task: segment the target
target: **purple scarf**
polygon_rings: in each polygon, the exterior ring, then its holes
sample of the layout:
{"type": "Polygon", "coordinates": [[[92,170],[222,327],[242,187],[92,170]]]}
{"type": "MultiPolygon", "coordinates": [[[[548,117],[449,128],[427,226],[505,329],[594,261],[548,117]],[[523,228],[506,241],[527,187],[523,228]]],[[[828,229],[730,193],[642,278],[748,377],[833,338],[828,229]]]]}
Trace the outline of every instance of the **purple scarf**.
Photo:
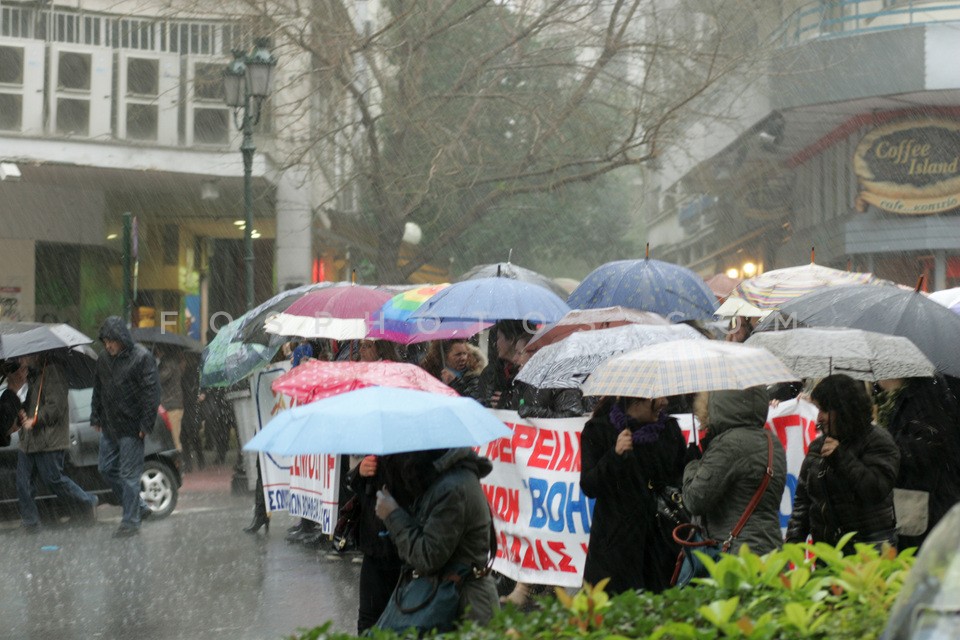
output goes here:
{"type": "Polygon", "coordinates": [[[627,428],[631,429],[632,433],[632,440],[634,445],[650,444],[656,442],[664,429],[668,417],[666,413],[661,411],[656,422],[647,423],[638,426],[639,422],[630,417],[624,412],[619,403],[615,403],[612,407],[609,413],[609,419],[618,433],[627,428]]]}

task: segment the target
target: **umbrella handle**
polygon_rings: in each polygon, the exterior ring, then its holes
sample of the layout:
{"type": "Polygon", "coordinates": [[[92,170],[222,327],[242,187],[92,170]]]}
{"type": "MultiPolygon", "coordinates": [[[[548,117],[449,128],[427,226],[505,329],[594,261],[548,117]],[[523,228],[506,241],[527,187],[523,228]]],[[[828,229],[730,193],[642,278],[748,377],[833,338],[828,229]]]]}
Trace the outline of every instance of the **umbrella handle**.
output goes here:
{"type": "Polygon", "coordinates": [[[40,381],[38,387],[35,410],[33,417],[34,422],[36,422],[38,416],[41,400],[44,383],[45,375],[45,364],[41,371],[40,381]]]}

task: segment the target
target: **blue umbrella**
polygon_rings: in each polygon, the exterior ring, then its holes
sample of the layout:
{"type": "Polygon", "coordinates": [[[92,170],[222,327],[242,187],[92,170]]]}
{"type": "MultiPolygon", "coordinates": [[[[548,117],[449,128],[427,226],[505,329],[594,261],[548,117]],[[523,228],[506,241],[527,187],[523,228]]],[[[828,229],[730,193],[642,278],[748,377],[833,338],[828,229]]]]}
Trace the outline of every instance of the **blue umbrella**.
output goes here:
{"type": "Polygon", "coordinates": [[[370,454],[383,455],[410,451],[479,446],[498,438],[511,437],[512,431],[472,398],[446,396],[420,391],[388,387],[365,387],[281,412],[242,448],[248,451],[261,451],[278,455],[343,454],[370,454]]]}
{"type": "Polygon", "coordinates": [[[571,294],[568,299],[569,306],[579,309],[587,309],[620,306],[661,314],[676,323],[691,320],[711,320],[717,305],[715,296],[699,275],[684,267],[652,259],[612,261],[602,265],[589,274],[571,294]]]}
{"type": "Polygon", "coordinates": [[[523,320],[535,323],[551,323],[560,320],[570,309],[564,301],[555,294],[540,286],[513,279],[492,277],[474,279],[456,283],[440,291],[409,316],[410,321],[421,319],[427,321],[431,320],[481,322],[492,322],[502,320],[523,320]]]}

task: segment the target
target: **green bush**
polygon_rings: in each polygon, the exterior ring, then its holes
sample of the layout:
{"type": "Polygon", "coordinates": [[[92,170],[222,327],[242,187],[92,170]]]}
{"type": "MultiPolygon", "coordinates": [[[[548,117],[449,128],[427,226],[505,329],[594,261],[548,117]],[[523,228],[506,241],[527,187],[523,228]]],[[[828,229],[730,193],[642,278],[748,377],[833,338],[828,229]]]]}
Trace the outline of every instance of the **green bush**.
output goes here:
{"type": "MultiPolygon", "coordinates": [[[[629,592],[609,598],[603,590],[605,581],[594,587],[586,586],[572,597],[559,590],[556,598],[544,598],[536,610],[523,613],[509,606],[486,625],[465,624],[457,631],[443,637],[459,640],[557,639],[563,638],[618,640],[625,638],[700,640],[719,638],[746,638],[758,640],[805,638],[878,638],[914,559],[913,549],[897,555],[895,550],[886,547],[882,553],[867,545],[856,545],[855,552],[845,556],[842,549],[849,540],[849,535],[836,547],[824,544],[786,544],[782,549],[760,557],[743,547],[737,555],[724,555],[716,562],[704,558],[711,576],[684,590],[673,589],[660,594],[629,592]],[[817,559],[815,563],[808,561],[809,553],[817,559]]],[[[354,636],[329,631],[329,624],[300,635],[299,640],[345,640],[354,636]]],[[[405,636],[376,630],[371,638],[390,640],[405,636]]]]}

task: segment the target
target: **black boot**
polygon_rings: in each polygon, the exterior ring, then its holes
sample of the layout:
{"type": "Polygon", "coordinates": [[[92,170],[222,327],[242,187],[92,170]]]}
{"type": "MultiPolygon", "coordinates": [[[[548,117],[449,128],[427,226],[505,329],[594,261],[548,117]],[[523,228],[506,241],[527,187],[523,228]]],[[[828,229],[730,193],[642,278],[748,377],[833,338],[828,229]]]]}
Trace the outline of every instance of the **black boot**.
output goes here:
{"type": "Polygon", "coordinates": [[[251,524],[243,529],[244,532],[250,534],[256,534],[262,526],[265,528],[265,533],[269,531],[269,519],[265,511],[261,511],[255,508],[254,516],[251,524]]]}

